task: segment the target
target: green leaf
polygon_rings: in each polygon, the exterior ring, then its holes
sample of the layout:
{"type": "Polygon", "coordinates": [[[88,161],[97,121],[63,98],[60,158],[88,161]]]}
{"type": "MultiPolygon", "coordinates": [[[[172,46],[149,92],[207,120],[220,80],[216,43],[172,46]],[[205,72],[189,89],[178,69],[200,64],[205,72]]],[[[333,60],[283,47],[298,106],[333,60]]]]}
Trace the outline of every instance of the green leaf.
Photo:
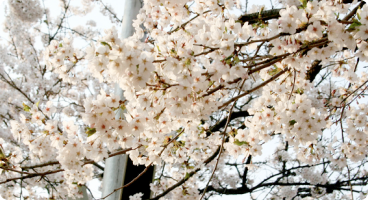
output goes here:
{"type": "Polygon", "coordinates": [[[216,81],[209,81],[208,87],[211,87],[215,82],[216,81]]]}
{"type": "Polygon", "coordinates": [[[356,13],[357,13],[357,16],[360,21],[361,19],[361,17],[359,13],[361,13],[361,8],[359,7],[356,13]]]}
{"type": "Polygon", "coordinates": [[[231,60],[232,57],[233,59],[233,55],[231,55],[226,58],[224,59],[227,60],[231,60]]]}
{"type": "Polygon", "coordinates": [[[166,108],[167,107],[163,108],[160,112],[160,113],[157,114],[154,118],[155,120],[159,120],[159,119],[161,115],[164,111],[166,108]]]}
{"type": "Polygon", "coordinates": [[[60,42],[59,47],[63,47],[62,42],[61,44],[60,42]]]}
{"type": "Polygon", "coordinates": [[[279,72],[283,70],[282,69],[277,67],[275,67],[275,68],[269,71],[268,72],[269,75],[272,76],[273,76],[279,72]]]}
{"type": "Polygon", "coordinates": [[[188,57],[185,61],[185,65],[188,66],[191,64],[191,59],[189,58],[188,57]]]}
{"type": "Polygon", "coordinates": [[[353,19],[353,23],[349,26],[347,30],[350,31],[356,30],[356,28],[362,25],[361,22],[360,23],[357,19],[353,19]]]}
{"type": "Polygon", "coordinates": [[[235,56],[234,59],[234,64],[236,64],[240,62],[240,60],[238,56],[235,56]]]}
{"type": "Polygon", "coordinates": [[[124,104],[120,105],[120,107],[123,112],[126,108],[124,104]]]}
{"type": "Polygon", "coordinates": [[[232,57],[233,59],[234,55],[231,55],[229,56],[222,61],[226,61],[224,62],[229,65],[233,62],[232,57]]]}
{"type": "Polygon", "coordinates": [[[194,166],[188,165],[185,167],[188,169],[194,169],[194,166]]]}
{"type": "Polygon", "coordinates": [[[176,130],[177,133],[181,133],[183,129],[182,128],[178,128],[180,129],[176,130]]]}
{"type": "Polygon", "coordinates": [[[229,134],[230,136],[235,137],[237,135],[237,131],[238,130],[234,129],[230,131],[229,134]]]}
{"type": "Polygon", "coordinates": [[[176,141],[174,144],[178,147],[184,147],[185,145],[185,141],[176,141]]]}
{"type": "Polygon", "coordinates": [[[109,45],[111,44],[106,43],[108,42],[101,41],[101,44],[105,46],[107,46],[111,49],[110,50],[113,48],[109,45]]]}
{"type": "Polygon", "coordinates": [[[297,95],[298,94],[303,94],[304,92],[304,90],[299,88],[296,90],[297,95]]]}
{"type": "Polygon", "coordinates": [[[187,172],[184,178],[186,180],[190,178],[190,174],[187,172]]]}
{"type": "Polygon", "coordinates": [[[302,7],[305,8],[307,7],[307,2],[309,1],[305,0],[298,0],[302,3],[302,7]]]}
{"type": "Polygon", "coordinates": [[[234,144],[238,146],[247,145],[250,143],[244,141],[242,142],[237,139],[235,139],[234,144]]]}
{"type": "Polygon", "coordinates": [[[295,125],[293,124],[298,123],[294,120],[290,120],[292,121],[289,121],[290,126],[295,125]]]}
{"type": "Polygon", "coordinates": [[[24,111],[29,112],[30,112],[30,110],[31,108],[27,105],[24,103],[23,102],[23,107],[24,111]]]}
{"type": "Polygon", "coordinates": [[[0,148],[0,160],[2,160],[6,159],[6,157],[2,150],[0,148]]]}
{"type": "Polygon", "coordinates": [[[86,131],[87,137],[88,137],[92,136],[95,132],[96,134],[96,129],[95,128],[91,128],[87,127],[86,129],[88,130],[86,131]]]}
{"type": "Polygon", "coordinates": [[[175,49],[171,49],[171,53],[175,55],[177,55],[177,51],[176,53],[175,49]]]}

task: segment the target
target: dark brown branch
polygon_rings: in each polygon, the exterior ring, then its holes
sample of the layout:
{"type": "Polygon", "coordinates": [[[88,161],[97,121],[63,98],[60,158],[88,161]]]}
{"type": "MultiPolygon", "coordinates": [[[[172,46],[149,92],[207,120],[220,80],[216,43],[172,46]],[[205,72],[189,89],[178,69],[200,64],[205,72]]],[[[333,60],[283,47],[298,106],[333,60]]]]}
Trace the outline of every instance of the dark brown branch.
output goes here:
{"type": "Polygon", "coordinates": [[[280,15],[279,13],[281,9],[270,9],[272,10],[267,10],[265,11],[248,14],[243,15],[238,19],[239,21],[242,25],[246,22],[250,23],[248,24],[253,24],[258,22],[261,21],[268,21],[266,20],[276,19],[280,17],[280,15]]]}
{"type": "Polygon", "coordinates": [[[58,162],[60,161],[50,161],[50,162],[39,164],[31,166],[26,166],[20,167],[24,170],[32,169],[36,168],[48,166],[61,164],[58,162]]]}
{"type": "MultiPolygon", "coordinates": [[[[280,17],[281,17],[279,13],[281,9],[270,9],[272,10],[267,10],[259,12],[248,14],[243,15],[238,18],[239,22],[243,25],[246,22],[250,23],[248,24],[253,24],[259,22],[265,21],[273,19],[277,19],[280,17]]],[[[357,9],[357,8],[355,9],[345,17],[343,21],[347,21],[349,19],[356,13],[357,9]]],[[[343,0],[342,3],[352,3],[352,0],[343,0]]],[[[359,4],[360,7],[365,4],[365,2],[360,0],[357,1],[362,3],[359,4]]]]}
{"type": "MultiPolygon", "coordinates": [[[[328,162],[324,162],[314,165],[305,165],[291,168],[284,170],[277,174],[272,175],[265,179],[260,183],[251,188],[243,187],[233,188],[235,189],[227,188],[214,188],[213,186],[209,186],[208,191],[212,191],[221,194],[243,194],[250,193],[261,188],[277,186],[297,186],[295,185],[304,186],[309,186],[320,187],[325,188],[327,193],[331,193],[335,190],[341,190],[350,191],[350,188],[343,188],[345,187],[349,187],[349,182],[353,182],[352,185],[359,186],[365,186],[368,181],[368,176],[359,177],[348,180],[340,181],[339,179],[336,183],[315,184],[311,184],[307,182],[295,182],[291,183],[279,182],[281,179],[291,175],[293,173],[290,171],[303,168],[307,168],[323,164],[330,163],[328,162]],[[272,182],[266,182],[280,175],[283,175],[272,182]]],[[[360,192],[355,190],[352,192],[360,192]]],[[[204,192],[201,189],[200,192],[204,192]]]]}
{"type": "MultiPolygon", "coordinates": [[[[60,172],[64,171],[64,169],[57,169],[59,170],[44,172],[46,173],[33,173],[23,172],[24,174],[28,174],[28,176],[17,177],[9,179],[4,180],[6,181],[0,182],[0,184],[2,184],[16,180],[21,180],[31,178],[38,176],[43,176],[60,172]]],[[[24,170],[34,169],[36,168],[54,165],[61,164],[57,161],[53,161],[45,163],[31,166],[20,167],[24,170]]],[[[111,154],[110,153],[108,157],[112,157],[117,155],[124,154],[129,151],[134,149],[130,148],[127,148],[129,149],[122,150],[111,154]]],[[[91,160],[84,160],[83,163],[83,165],[90,164],[95,164],[95,161],[91,160]]],[[[8,170],[15,171],[10,169],[5,169],[6,170],[8,170]]],[[[16,171],[20,173],[22,172],[18,171],[16,171]]],[[[139,145],[138,149],[140,147],[139,145]]]]}
{"type": "Polygon", "coordinates": [[[56,173],[64,171],[64,169],[60,169],[58,170],[45,172],[43,173],[33,173],[26,176],[18,177],[11,178],[7,179],[4,181],[0,182],[0,184],[2,184],[12,181],[21,179],[22,180],[35,177],[40,176],[42,177],[47,175],[56,173]]]}
{"type": "Polygon", "coordinates": [[[322,65],[320,65],[321,61],[322,60],[315,60],[312,64],[310,69],[307,72],[306,76],[306,80],[309,80],[311,83],[316,78],[317,74],[321,71],[322,67],[322,65]]]}
{"type": "MultiPolygon", "coordinates": [[[[247,166],[246,166],[244,170],[244,172],[242,178],[242,187],[244,188],[248,187],[246,185],[247,180],[247,176],[248,170],[249,170],[247,166]]],[[[249,155],[247,159],[245,164],[250,164],[252,157],[252,155],[249,155]]]]}
{"type": "MultiPolygon", "coordinates": [[[[358,5],[348,14],[341,20],[343,21],[347,21],[356,14],[357,10],[362,7],[365,3],[365,1],[361,1],[359,5],[358,5]]],[[[348,1],[346,0],[342,2],[344,2],[344,3],[348,1]]]]}
{"type": "MultiPolygon", "coordinates": [[[[206,132],[207,137],[211,135],[213,131],[214,132],[219,131],[220,129],[224,127],[227,121],[227,118],[224,118],[224,119],[220,121],[210,128],[210,130],[206,132]]],[[[239,111],[237,112],[233,112],[230,118],[230,121],[237,118],[241,117],[245,117],[252,116],[247,112],[249,111],[239,111]]]]}

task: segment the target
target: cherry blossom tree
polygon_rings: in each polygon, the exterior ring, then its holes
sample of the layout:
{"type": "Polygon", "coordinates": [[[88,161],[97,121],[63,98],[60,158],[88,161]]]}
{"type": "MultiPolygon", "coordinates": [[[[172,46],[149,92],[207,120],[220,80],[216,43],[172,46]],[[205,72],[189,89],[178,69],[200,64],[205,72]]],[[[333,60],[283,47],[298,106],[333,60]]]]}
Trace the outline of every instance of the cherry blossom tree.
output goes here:
{"type": "MultiPolygon", "coordinates": [[[[117,31],[122,21],[111,6],[102,0],[80,0],[78,6],[67,0],[59,0],[61,13],[54,18],[43,0],[8,0],[4,28],[7,36],[0,49],[1,60],[0,77],[1,94],[0,120],[0,196],[5,199],[61,199],[80,196],[78,188],[103,175],[105,158],[127,153],[135,164],[145,165],[146,169],[132,181],[115,190],[127,188],[151,167],[156,166],[155,180],[151,185],[152,199],[209,199],[213,196],[232,195],[246,195],[250,199],[301,199],[306,197],[316,199],[364,199],[367,194],[368,110],[366,101],[368,77],[364,64],[368,59],[368,7],[363,0],[330,0],[312,1],[282,0],[269,6],[257,5],[248,6],[248,1],[230,0],[172,0],[145,0],[144,5],[133,24],[135,32],[131,38],[121,40],[117,31]],[[113,24],[111,28],[100,33],[95,21],[89,20],[84,27],[70,28],[67,21],[77,16],[86,17],[97,7],[113,24]],[[116,83],[124,90],[124,100],[113,94],[113,89],[116,83]]],[[[142,194],[136,194],[130,199],[141,199],[142,194]]]]}

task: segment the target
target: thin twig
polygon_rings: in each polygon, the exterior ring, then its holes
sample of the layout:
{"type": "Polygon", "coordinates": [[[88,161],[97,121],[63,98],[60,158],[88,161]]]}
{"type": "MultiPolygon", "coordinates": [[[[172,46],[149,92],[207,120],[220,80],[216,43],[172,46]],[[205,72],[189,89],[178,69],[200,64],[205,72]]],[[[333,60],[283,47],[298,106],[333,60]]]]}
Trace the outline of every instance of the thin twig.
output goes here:
{"type": "MultiPolygon", "coordinates": [[[[149,200],[157,200],[164,196],[179,186],[185,183],[186,181],[200,170],[200,168],[198,168],[186,174],[184,178],[179,181],[175,184],[170,187],[160,194],[154,197],[149,200]]],[[[212,160],[216,158],[220,151],[220,146],[218,146],[217,150],[208,158],[203,162],[206,165],[212,161],[212,160]]]]}
{"type": "Polygon", "coordinates": [[[98,0],[104,7],[104,9],[108,11],[113,17],[114,18],[120,23],[122,23],[122,20],[118,18],[114,12],[113,12],[104,4],[102,0],[98,0]]]}
{"type": "Polygon", "coordinates": [[[294,68],[294,81],[290,95],[288,99],[290,100],[291,97],[294,89],[296,78],[296,71],[294,68]]]}
{"type": "MultiPolygon", "coordinates": [[[[218,165],[221,155],[223,151],[224,144],[226,136],[226,131],[228,126],[230,122],[231,115],[234,107],[237,101],[236,99],[231,107],[229,111],[229,114],[227,118],[227,122],[226,123],[222,134],[223,134],[222,142],[221,145],[219,154],[214,168],[210,178],[207,183],[202,195],[200,199],[200,200],[204,197],[207,190],[210,182],[213,177],[218,165]]],[[[246,80],[247,79],[244,79],[241,84],[239,89],[238,94],[240,94],[242,88],[246,80]]]]}
{"type": "Polygon", "coordinates": [[[259,85],[237,96],[232,98],[226,102],[222,105],[217,108],[220,109],[221,109],[225,107],[231,103],[232,102],[238,100],[238,99],[247,95],[261,88],[269,83],[273,81],[286,72],[289,71],[289,68],[285,68],[285,69],[279,72],[275,75],[269,79],[263,82],[259,85]]]}
{"type": "MultiPolygon", "coordinates": [[[[183,28],[189,23],[201,15],[198,13],[196,13],[198,14],[186,22],[172,30],[167,33],[170,34],[177,31],[181,28],[183,28]]],[[[208,10],[202,13],[203,14],[210,12],[210,10],[208,10]]]]}
{"type": "MultiPolygon", "coordinates": [[[[344,102],[346,100],[357,91],[363,87],[367,82],[368,84],[368,80],[366,81],[362,84],[356,89],[341,101],[342,102],[344,102]]],[[[365,90],[364,88],[363,92],[365,90]]]]}
{"type": "Polygon", "coordinates": [[[83,186],[88,190],[91,195],[92,199],[96,199],[93,195],[93,194],[89,188],[89,186],[88,188],[86,184],[83,186]]]}

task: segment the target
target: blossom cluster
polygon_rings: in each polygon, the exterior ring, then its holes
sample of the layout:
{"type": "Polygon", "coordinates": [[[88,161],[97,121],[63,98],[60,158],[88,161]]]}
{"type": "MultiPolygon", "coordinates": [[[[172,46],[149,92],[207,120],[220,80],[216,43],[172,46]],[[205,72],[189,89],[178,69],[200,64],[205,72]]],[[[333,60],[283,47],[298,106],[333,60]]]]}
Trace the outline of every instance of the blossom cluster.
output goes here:
{"type": "Polygon", "coordinates": [[[8,0],[8,3],[10,7],[12,14],[13,12],[15,16],[21,20],[27,22],[32,22],[36,21],[42,17],[42,11],[41,6],[39,0],[8,0]]]}
{"type": "MultiPolygon", "coordinates": [[[[62,169],[63,175],[52,175],[53,180],[59,182],[57,195],[71,194],[78,192],[78,185],[82,185],[93,178],[94,172],[91,163],[97,164],[117,152],[124,150],[135,163],[148,166],[155,165],[163,167],[160,180],[150,185],[156,195],[167,190],[180,179],[189,180],[173,190],[166,199],[196,198],[200,196],[195,182],[204,178],[198,174],[208,175],[208,171],[216,171],[218,166],[226,168],[226,163],[233,160],[243,160],[247,157],[262,157],[267,145],[278,140],[287,144],[285,149],[278,148],[275,154],[275,166],[284,163],[280,170],[285,170],[286,162],[313,165],[329,160],[331,174],[367,157],[367,113],[366,104],[354,105],[367,88],[368,74],[357,72],[359,61],[367,61],[368,52],[367,5],[358,7],[356,16],[351,16],[347,5],[338,1],[283,1],[283,7],[272,20],[261,18],[267,14],[263,6],[257,13],[258,21],[242,20],[244,16],[234,16],[231,11],[241,4],[236,0],[182,1],[165,1],[147,0],[133,24],[136,31],[132,37],[125,39],[119,38],[117,29],[113,27],[86,49],[74,47],[74,38],[50,41],[43,54],[47,70],[59,76],[63,83],[75,86],[91,82],[110,85],[117,84],[124,92],[124,98],[102,90],[91,96],[83,96],[83,111],[76,114],[74,109],[64,107],[64,114],[58,113],[52,101],[22,105],[27,115],[21,115],[20,121],[11,121],[11,131],[15,139],[29,149],[29,161],[20,164],[22,157],[20,148],[8,146],[6,164],[18,170],[25,165],[38,165],[54,159],[58,161],[58,168],[46,165],[38,173],[62,169]],[[332,84],[326,77],[331,75],[344,83],[332,84]],[[338,124],[340,137],[330,134],[338,124]],[[78,67],[88,70],[85,74],[74,71],[78,67]],[[231,118],[240,112],[243,116],[231,118]]],[[[298,178],[289,178],[295,181],[304,180],[312,185],[327,184],[327,174],[313,168],[296,170],[298,178]]],[[[225,181],[228,188],[235,188],[240,184],[247,188],[256,187],[256,179],[241,183],[234,180],[235,174],[214,174],[212,187],[223,187],[220,182],[225,181]]],[[[275,196],[290,199],[299,194],[278,186],[279,192],[275,196]]],[[[66,91],[73,102],[82,101],[75,92],[66,91]]],[[[7,179],[16,177],[17,172],[6,172],[7,179]]],[[[136,194],[132,199],[139,199],[142,195],[136,194]]],[[[245,169],[251,168],[253,164],[247,163],[245,169]]],[[[315,191],[314,198],[321,191],[315,191]]],[[[286,182],[290,179],[279,179],[286,182]]]]}

